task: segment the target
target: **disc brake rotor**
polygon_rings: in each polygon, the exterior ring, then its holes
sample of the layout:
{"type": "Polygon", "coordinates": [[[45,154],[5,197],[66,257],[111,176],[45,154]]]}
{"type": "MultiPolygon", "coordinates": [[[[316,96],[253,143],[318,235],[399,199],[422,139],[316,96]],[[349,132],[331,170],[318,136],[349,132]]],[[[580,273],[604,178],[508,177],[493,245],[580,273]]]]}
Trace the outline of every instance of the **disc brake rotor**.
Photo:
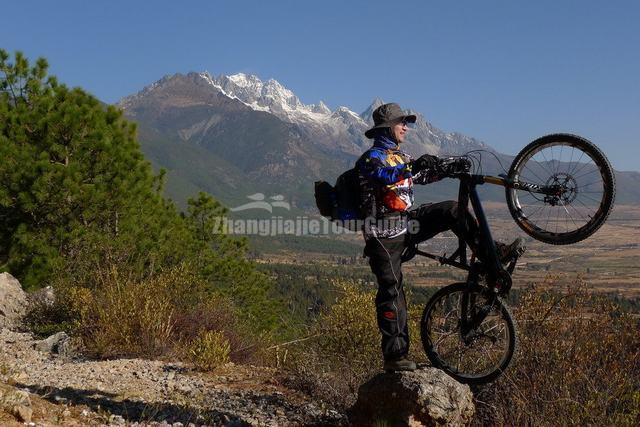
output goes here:
{"type": "Polygon", "coordinates": [[[578,193],[578,186],[576,181],[572,175],[563,172],[559,172],[552,175],[547,179],[546,184],[547,187],[555,189],[554,193],[545,197],[544,202],[552,206],[556,206],[560,203],[567,205],[574,201],[578,193]]]}

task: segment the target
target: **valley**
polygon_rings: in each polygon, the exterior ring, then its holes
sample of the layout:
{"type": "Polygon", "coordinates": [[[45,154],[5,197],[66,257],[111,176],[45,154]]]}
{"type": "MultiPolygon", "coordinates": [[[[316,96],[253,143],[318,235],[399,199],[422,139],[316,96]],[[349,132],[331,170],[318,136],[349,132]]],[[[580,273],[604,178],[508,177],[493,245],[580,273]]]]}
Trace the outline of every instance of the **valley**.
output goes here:
{"type": "MultiPolygon", "coordinates": [[[[540,285],[561,288],[575,284],[577,280],[582,280],[594,291],[619,295],[628,298],[640,298],[640,210],[638,206],[625,205],[615,206],[609,218],[600,230],[588,239],[573,245],[556,246],[538,242],[527,236],[512,220],[505,204],[488,201],[485,205],[495,239],[507,242],[520,235],[527,240],[527,251],[518,263],[514,278],[514,288],[522,288],[534,283],[540,285]]],[[[354,269],[365,275],[370,269],[362,257],[363,240],[359,234],[343,234],[333,237],[299,237],[295,243],[271,245],[272,251],[265,250],[269,245],[261,243],[262,252],[257,255],[257,261],[264,263],[307,265],[319,264],[329,267],[341,266],[354,269]],[[321,249],[315,249],[308,243],[301,243],[305,238],[321,249]],[[331,242],[335,243],[336,251],[331,253],[331,242]]],[[[425,258],[417,257],[404,265],[403,270],[406,282],[416,287],[440,287],[452,282],[464,279],[464,273],[451,267],[441,266],[436,262],[425,258]]],[[[421,245],[421,249],[438,254],[451,254],[455,249],[457,242],[453,234],[445,233],[421,245]]],[[[375,278],[369,273],[372,286],[375,278]]]]}

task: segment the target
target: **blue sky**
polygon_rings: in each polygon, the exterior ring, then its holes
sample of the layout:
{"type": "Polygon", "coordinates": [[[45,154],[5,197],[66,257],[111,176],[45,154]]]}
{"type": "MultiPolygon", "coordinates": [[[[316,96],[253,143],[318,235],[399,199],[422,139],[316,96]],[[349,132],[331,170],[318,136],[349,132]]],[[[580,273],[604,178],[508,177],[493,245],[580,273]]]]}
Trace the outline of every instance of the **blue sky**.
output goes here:
{"type": "Polygon", "coordinates": [[[141,2],[35,1],[5,2],[0,21],[0,48],[11,51],[21,50],[31,57],[44,56],[51,62],[50,72],[69,85],[82,87],[106,102],[113,102],[170,73],[208,70],[211,74],[253,73],[264,79],[275,78],[296,93],[306,104],[324,100],[332,109],[343,104],[361,113],[376,96],[422,112],[436,126],[447,131],[458,131],[483,140],[501,151],[514,154],[530,140],[547,133],[565,131],[582,134],[602,147],[616,168],[640,171],[640,2],[628,1],[404,1],[229,1],[141,2]]]}

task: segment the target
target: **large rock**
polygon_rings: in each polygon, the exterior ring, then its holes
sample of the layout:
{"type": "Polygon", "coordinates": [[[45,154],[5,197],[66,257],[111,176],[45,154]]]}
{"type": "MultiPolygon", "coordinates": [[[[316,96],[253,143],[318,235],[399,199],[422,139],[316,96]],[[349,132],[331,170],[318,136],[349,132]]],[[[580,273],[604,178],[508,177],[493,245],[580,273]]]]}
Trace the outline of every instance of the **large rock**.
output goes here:
{"type": "Polygon", "coordinates": [[[460,426],[468,425],[475,411],[472,394],[468,386],[459,383],[440,370],[433,368],[425,368],[410,372],[380,373],[359,387],[357,403],[350,410],[349,419],[355,425],[372,425],[376,423],[385,423],[392,426],[460,426]]]}
{"type": "Polygon", "coordinates": [[[45,339],[34,342],[33,347],[35,349],[42,352],[56,354],[63,356],[71,356],[70,345],[70,337],[64,332],[59,332],[53,335],[52,335],[45,339]]]}
{"type": "Polygon", "coordinates": [[[18,326],[25,313],[27,304],[27,299],[26,295],[17,279],[8,273],[2,273],[0,276],[0,328],[14,328],[18,326]]]}
{"type": "Polygon", "coordinates": [[[0,410],[3,410],[13,415],[20,421],[26,423],[30,423],[33,414],[30,397],[28,393],[24,391],[18,390],[10,386],[4,384],[0,384],[0,410]]]}

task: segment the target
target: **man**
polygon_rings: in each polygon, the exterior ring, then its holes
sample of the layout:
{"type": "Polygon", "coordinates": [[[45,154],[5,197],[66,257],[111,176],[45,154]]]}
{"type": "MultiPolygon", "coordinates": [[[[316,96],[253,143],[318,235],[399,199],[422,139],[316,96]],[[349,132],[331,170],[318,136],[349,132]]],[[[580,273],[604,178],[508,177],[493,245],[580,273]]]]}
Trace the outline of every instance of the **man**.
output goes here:
{"type": "MultiPolygon", "coordinates": [[[[377,279],[378,289],[376,300],[377,321],[382,337],[382,351],[384,359],[384,369],[388,371],[413,370],[417,367],[414,362],[407,359],[409,348],[409,337],[407,323],[407,307],[402,283],[401,254],[407,246],[426,240],[443,231],[451,230],[468,244],[472,251],[478,248],[478,226],[471,214],[465,216],[466,220],[463,225],[458,219],[459,212],[457,202],[451,201],[422,205],[413,211],[413,182],[426,184],[441,179],[437,157],[426,154],[415,160],[399,149],[404,140],[410,123],[415,123],[417,116],[404,113],[398,104],[390,103],[379,106],[373,113],[374,127],[365,132],[366,137],[374,140],[372,147],[363,154],[355,165],[364,180],[362,205],[367,218],[376,220],[366,222],[363,232],[365,240],[365,255],[369,257],[369,264],[377,279]],[[417,230],[408,231],[410,219],[417,223],[417,230]]],[[[521,243],[517,240],[510,246],[499,244],[500,258],[506,258],[521,243]]]]}

